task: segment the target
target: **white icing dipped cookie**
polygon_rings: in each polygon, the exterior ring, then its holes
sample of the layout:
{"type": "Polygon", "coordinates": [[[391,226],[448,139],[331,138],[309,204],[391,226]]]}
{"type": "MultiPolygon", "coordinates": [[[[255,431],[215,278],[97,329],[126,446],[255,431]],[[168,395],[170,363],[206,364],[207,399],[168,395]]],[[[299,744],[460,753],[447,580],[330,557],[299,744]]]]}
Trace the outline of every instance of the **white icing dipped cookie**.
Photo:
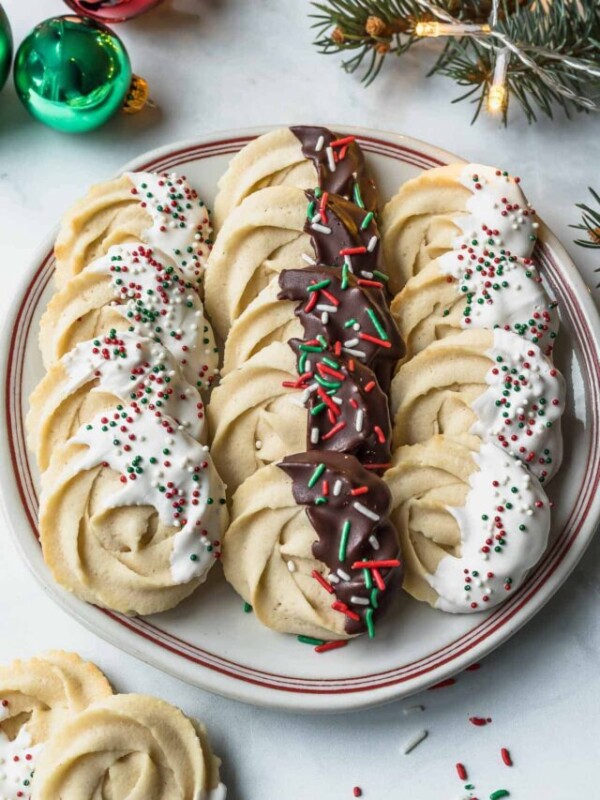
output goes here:
{"type": "Polygon", "coordinates": [[[556,305],[546,293],[537,270],[531,260],[499,254],[487,248],[479,249],[464,244],[459,250],[451,250],[428,263],[421,271],[409,279],[405,286],[394,298],[391,306],[394,317],[406,344],[407,359],[417,354],[432,342],[466,329],[481,328],[510,330],[523,336],[539,346],[545,355],[551,355],[559,323],[556,305]]]}
{"type": "Polygon", "coordinates": [[[116,179],[92,187],[84,198],[75,203],[63,218],[55,248],[57,285],[62,288],[68,279],[86,269],[90,263],[107,253],[111,246],[127,242],[142,243],[161,251],[174,260],[178,267],[195,288],[201,287],[205,263],[212,247],[212,232],[207,207],[183,176],[146,172],[129,172],[116,179]]]}
{"type": "Polygon", "coordinates": [[[75,434],[81,424],[89,422],[100,413],[108,414],[116,405],[118,411],[125,405],[133,404],[150,412],[158,410],[177,421],[179,429],[184,430],[195,439],[204,441],[204,406],[199,392],[184,379],[174,358],[161,344],[132,333],[111,331],[106,335],[77,345],[52,366],[30,397],[30,408],[27,418],[28,444],[36,454],[40,470],[46,470],[53,451],[75,434]]]}
{"type": "Polygon", "coordinates": [[[492,331],[482,329],[466,331],[433,343],[401,367],[392,382],[393,446],[423,442],[437,433],[453,434],[470,432],[495,443],[509,454],[523,461],[542,482],[548,482],[560,465],[562,457],[562,441],[560,420],[565,404],[565,383],[563,377],[537,346],[517,334],[498,329],[492,331]]]}
{"type": "Polygon", "coordinates": [[[474,436],[454,437],[438,435],[420,444],[401,447],[393,454],[392,467],[384,476],[392,495],[391,519],[399,533],[405,568],[404,588],[414,597],[444,611],[458,613],[484,610],[500,603],[518,589],[531,569],[540,559],[547,545],[550,523],[549,502],[539,482],[520,461],[489,442],[483,443],[474,436]]]}
{"type": "Polygon", "coordinates": [[[225,800],[225,788],[219,781],[219,760],[213,755],[205,729],[185,716],[180,710],[161,700],[146,695],[128,694],[115,696],[98,701],[61,727],[50,739],[39,762],[34,783],[33,800],[99,800],[103,798],[153,800],[225,800]]]}
{"type": "Polygon", "coordinates": [[[208,389],[218,373],[218,352],[211,327],[205,316],[202,301],[171,259],[143,245],[127,244],[110,247],[109,252],[90,265],[85,271],[69,280],[63,288],[52,297],[40,324],[40,346],[46,369],[79,343],[105,334],[112,329],[129,331],[161,342],[176,358],[188,382],[203,392],[208,389]]]}
{"type": "Polygon", "coordinates": [[[49,467],[43,475],[40,509],[40,535],[44,558],[57,582],[84,600],[129,614],[150,614],[173,607],[202,583],[219,554],[219,545],[227,518],[223,485],[211,461],[207,446],[197,442],[161,411],[142,410],[138,403],[96,417],[53,453],[49,467]]]}
{"type": "Polygon", "coordinates": [[[83,661],[77,654],[54,651],[26,661],[17,660],[6,666],[0,666],[0,797],[4,800],[26,800],[31,797],[34,774],[47,741],[63,724],[85,709],[90,703],[111,696],[112,690],[104,675],[93,664],[83,661]]]}
{"type": "Polygon", "coordinates": [[[520,187],[518,179],[497,168],[476,164],[452,164],[422,172],[418,177],[405,183],[383,209],[381,223],[385,262],[390,278],[390,288],[393,293],[399,292],[410,278],[420,272],[432,260],[453,249],[459,249],[464,244],[481,247],[485,246],[521,257],[528,257],[532,252],[537,236],[538,222],[520,187]]]}

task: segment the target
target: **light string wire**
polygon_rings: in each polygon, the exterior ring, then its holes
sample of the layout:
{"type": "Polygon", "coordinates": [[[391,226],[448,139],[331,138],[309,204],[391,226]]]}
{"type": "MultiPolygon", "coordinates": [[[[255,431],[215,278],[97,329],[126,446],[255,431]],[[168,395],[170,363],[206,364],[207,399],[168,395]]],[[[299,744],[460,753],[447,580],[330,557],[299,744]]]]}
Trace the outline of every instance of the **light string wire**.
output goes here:
{"type": "MultiPolygon", "coordinates": [[[[562,84],[551,74],[543,70],[518,44],[514,42],[504,33],[495,29],[498,20],[500,0],[494,0],[490,18],[489,29],[481,27],[476,33],[464,31],[464,36],[475,36],[482,47],[489,50],[500,51],[504,50],[518,58],[523,64],[538,76],[543,83],[555,92],[570,101],[590,111],[600,111],[600,105],[592,99],[578,94],[569,87],[562,84]],[[484,37],[494,38],[502,47],[485,41],[484,37]]],[[[595,66],[592,62],[578,59],[536,46],[532,45],[527,47],[529,51],[548,59],[561,62],[572,69],[583,72],[591,77],[600,77],[600,67],[595,66]]],[[[443,9],[428,0],[417,0],[418,4],[444,23],[455,26],[463,26],[462,22],[443,9]]]]}

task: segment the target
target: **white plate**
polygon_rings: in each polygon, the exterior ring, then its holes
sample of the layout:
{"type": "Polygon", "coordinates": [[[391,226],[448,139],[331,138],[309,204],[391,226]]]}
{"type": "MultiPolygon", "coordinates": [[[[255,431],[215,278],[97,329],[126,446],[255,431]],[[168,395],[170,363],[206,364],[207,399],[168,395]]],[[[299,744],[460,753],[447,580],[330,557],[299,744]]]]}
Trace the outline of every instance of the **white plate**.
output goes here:
{"type": "MultiPolygon", "coordinates": [[[[568,407],[564,420],[565,454],[563,468],[548,490],[555,503],[552,540],[545,556],[525,584],[505,604],[490,612],[463,616],[446,615],[404,596],[379,626],[373,642],[364,637],[344,649],[318,655],[293,637],[276,634],[262,627],[252,615],[243,613],[241,600],[224,581],[218,567],[193,597],[172,611],[144,619],[131,619],[81,602],[54,584],[43,562],[36,529],[38,474],[25,446],[23,426],[28,394],[44,373],[37,344],[38,321],[52,291],[53,241],[46,241],[30,269],[2,341],[5,396],[3,427],[5,446],[1,448],[2,499],[10,530],[24,559],[52,598],[91,630],[135,656],[196,686],[250,703],[303,711],[345,710],[375,705],[417,692],[467,667],[507,639],[545,604],[572,571],[590,541],[600,514],[600,422],[600,325],[598,315],[572,262],[554,236],[543,228],[538,256],[545,282],[559,301],[562,325],[555,357],[569,384],[568,407]]],[[[261,131],[253,130],[217,135],[166,147],[138,158],[128,169],[176,170],[187,175],[210,205],[214,199],[217,180],[226,168],[230,156],[261,131]]],[[[385,199],[421,170],[460,159],[421,142],[392,134],[355,129],[385,199]]]]}

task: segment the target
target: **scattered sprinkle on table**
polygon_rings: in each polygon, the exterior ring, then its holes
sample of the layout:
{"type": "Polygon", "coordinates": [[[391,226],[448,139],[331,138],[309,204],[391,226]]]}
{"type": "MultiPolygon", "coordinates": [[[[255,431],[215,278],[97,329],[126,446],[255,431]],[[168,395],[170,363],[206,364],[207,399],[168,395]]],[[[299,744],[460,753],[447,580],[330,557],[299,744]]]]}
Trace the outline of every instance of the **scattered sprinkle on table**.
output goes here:
{"type": "Polygon", "coordinates": [[[353,789],[353,796],[356,797],[361,797],[363,793],[361,787],[357,786],[356,785],[353,789]]]}
{"type": "Polygon", "coordinates": [[[501,756],[502,760],[505,765],[510,767],[513,766],[512,758],[511,757],[510,753],[507,748],[502,748],[500,752],[501,752],[501,756]]]}
{"type": "Polygon", "coordinates": [[[468,777],[466,768],[465,767],[462,763],[458,762],[456,765],[456,771],[459,778],[461,781],[467,780],[468,777]]]}
{"type": "Polygon", "coordinates": [[[489,800],[501,800],[501,798],[505,798],[510,796],[510,792],[505,789],[500,789],[493,792],[489,795],[489,800]]]}
{"type": "Polygon", "coordinates": [[[416,748],[428,735],[428,731],[424,729],[417,732],[408,740],[406,742],[403,747],[403,753],[406,755],[416,748]]]}
{"type": "Polygon", "coordinates": [[[415,705],[413,706],[407,707],[403,709],[403,714],[407,716],[418,712],[423,712],[426,708],[422,705],[415,705]]]}
{"type": "Polygon", "coordinates": [[[489,718],[478,717],[472,716],[474,717],[469,717],[469,722],[474,725],[480,727],[484,726],[491,723],[493,719],[489,718]]]}
{"type": "Polygon", "coordinates": [[[455,684],[457,679],[452,678],[448,678],[430,687],[429,686],[429,690],[434,690],[444,688],[455,684]]]}

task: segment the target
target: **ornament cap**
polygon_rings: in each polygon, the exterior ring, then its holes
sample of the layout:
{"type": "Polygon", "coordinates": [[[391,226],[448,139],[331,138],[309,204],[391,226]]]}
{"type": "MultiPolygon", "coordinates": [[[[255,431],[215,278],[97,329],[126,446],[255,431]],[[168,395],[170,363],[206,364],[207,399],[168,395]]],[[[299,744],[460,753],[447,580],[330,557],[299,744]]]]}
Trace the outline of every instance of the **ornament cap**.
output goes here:
{"type": "Polygon", "coordinates": [[[150,100],[149,93],[149,86],[147,81],[140,76],[133,74],[129,90],[125,97],[123,104],[122,111],[128,114],[135,114],[140,112],[146,107],[153,107],[156,105],[150,100]]]}

